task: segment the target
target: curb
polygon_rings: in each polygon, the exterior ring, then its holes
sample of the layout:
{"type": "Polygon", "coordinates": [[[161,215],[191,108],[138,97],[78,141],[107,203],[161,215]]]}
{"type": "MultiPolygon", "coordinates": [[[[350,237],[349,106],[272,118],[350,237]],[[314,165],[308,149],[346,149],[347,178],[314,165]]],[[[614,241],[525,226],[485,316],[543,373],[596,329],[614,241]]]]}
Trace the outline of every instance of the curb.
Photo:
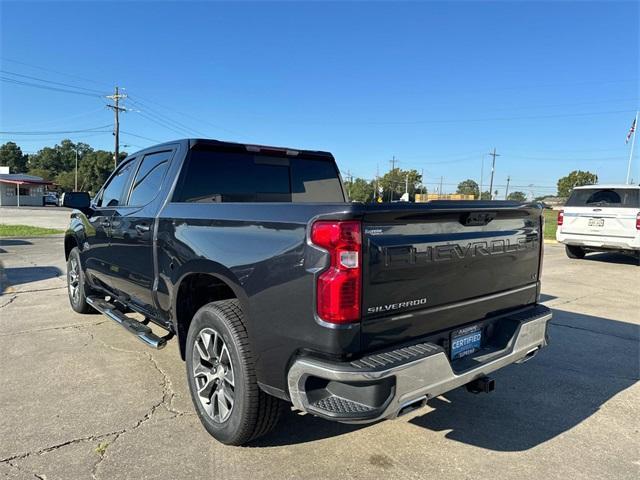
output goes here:
{"type": "Polygon", "coordinates": [[[544,243],[547,244],[558,244],[560,243],[556,240],[550,239],[544,239],[544,243]]]}

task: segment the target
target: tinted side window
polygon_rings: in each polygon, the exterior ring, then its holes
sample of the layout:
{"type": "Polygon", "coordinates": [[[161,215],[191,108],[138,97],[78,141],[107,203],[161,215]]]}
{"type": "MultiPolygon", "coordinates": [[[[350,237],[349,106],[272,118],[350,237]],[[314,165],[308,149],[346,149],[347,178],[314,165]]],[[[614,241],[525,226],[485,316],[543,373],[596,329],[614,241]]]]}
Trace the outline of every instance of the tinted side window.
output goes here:
{"type": "Polygon", "coordinates": [[[336,169],[332,161],[279,157],[248,153],[222,152],[203,150],[192,150],[182,172],[178,190],[173,200],[179,202],[312,202],[316,201],[341,202],[344,198],[336,169]]]}
{"type": "Polygon", "coordinates": [[[130,160],[119,168],[104,189],[100,199],[98,202],[98,206],[107,207],[115,207],[122,204],[124,200],[123,197],[125,193],[124,190],[132,173],[135,163],[134,159],[130,160]]]}
{"type": "Polygon", "coordinates": [[[343,190],[338,178],[338,173],[333,162],[321,160],[301,159],[294,159],[292,162],[292,202],[342,202],[345,200],[343,190]]]}
{"type": "Polygon", "coordinates": [[[172,155],[172,151],[166,151],[145,155],[139,168],[133,184],[128,204],[132,206],[142,206],[147,204],[156,196],[159,191],[166,172],[172,155]]]}

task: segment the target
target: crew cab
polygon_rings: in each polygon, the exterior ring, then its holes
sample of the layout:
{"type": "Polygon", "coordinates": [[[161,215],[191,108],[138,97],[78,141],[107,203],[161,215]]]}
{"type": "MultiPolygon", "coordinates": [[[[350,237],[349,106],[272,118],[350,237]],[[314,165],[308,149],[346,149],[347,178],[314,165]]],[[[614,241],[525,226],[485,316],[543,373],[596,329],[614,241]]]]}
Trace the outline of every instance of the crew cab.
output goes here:
{"type": "Polygon", "coordinates": [[[437,201],[426,203],[361,204],[349,202],[333,156],[328,152],[259,146],[188,138],[148,148],[124,159],[93,199],[82,193],[65,194],[64,205],[74,208],[65,238],[68,290],[72,309],[83,314],[96,309],[121,325],[151,348],[161,348],[175,335],[196,411],[206,430],[224,444],[242,445],[272,430],[285,404],[328,420],[361,423],[399,416],[454,388],[465,386],[472,392],[490,392],[496,384],[489,374],[507,365],[527,361],[546,345],[550,310],[538,303],[542,262],[541,206],[502,201],[437,201]]]}
{"type": "Polygon", "coordinates": [[[587,252],[614,250],[632,253],[640,256],[640,185],[618,185],[594,185],[575,187],[563,209],[558,212],[558,227],[556,231],[556,240],[565,245],[567,255],[571,258],[583,258],[587,252]]]}

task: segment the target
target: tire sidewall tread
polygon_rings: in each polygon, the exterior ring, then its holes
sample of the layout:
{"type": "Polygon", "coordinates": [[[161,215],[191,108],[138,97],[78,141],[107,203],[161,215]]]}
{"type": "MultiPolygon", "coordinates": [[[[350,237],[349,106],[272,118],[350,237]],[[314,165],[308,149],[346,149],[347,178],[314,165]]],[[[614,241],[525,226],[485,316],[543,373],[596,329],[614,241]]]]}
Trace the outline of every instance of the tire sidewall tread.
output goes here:
{"type": "Polygon", "coordinates": [[[187,376],[192,398],[197,414],[206,430],[215,438],[221,442],[230,445],[242,445],[270,431],[278,420],[281,402],[261,391],[257,384],[255,369],[255,360],[250,347],[248,335],[239,303],[237,299],[209,303],[199,309],[194,316],[188,331],[186,346],[186,360],[187,376]],[[192,373],[193,367],[192,357],[195,340],[203,328],[213,328],[222,336],[229,350],[234,370],[234,407],[228,420],[221,424],[215,422],[207,415],[195,393],[195,380],[192,373]]]}

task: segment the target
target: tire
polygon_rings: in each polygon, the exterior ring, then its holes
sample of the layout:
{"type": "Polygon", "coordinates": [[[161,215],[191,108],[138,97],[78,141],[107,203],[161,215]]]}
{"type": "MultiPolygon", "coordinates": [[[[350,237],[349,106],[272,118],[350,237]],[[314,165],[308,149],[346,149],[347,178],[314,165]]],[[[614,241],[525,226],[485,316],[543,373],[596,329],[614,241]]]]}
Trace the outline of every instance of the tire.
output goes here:
{"type": "Polygon", "coordinates": [[[585,251],[582,247],[576,246],[566,245],[565,248],[566,254],[569,258],[576,259],[581,259],[585,257],[585,251]]]}
{"type": "Polygon", "coordinates": [[[189,387],[196,412],[206,430],[217,440],[228,445],[243,445],[268,433],[277,425],[284,404],[281,400],[267,394],[260,389],[257,383],[255,371],[255,360],[249,345],[247,332],[238,300],[232,299],[207,304],[198,310],[194,316],[189,328],[186,344],[186,364],[189,387]]]}
{"type": "Polygon", "coordinates": [[[97,312],[86,302],[87,293],[89,290],[87,286],[84,272],[81,266],[80,260],[79,249],[75,246],[69,254],[67,265],[67,289],[70,303],[73,310],[78,313],[83,314],[93,313],[97,312]]]}

